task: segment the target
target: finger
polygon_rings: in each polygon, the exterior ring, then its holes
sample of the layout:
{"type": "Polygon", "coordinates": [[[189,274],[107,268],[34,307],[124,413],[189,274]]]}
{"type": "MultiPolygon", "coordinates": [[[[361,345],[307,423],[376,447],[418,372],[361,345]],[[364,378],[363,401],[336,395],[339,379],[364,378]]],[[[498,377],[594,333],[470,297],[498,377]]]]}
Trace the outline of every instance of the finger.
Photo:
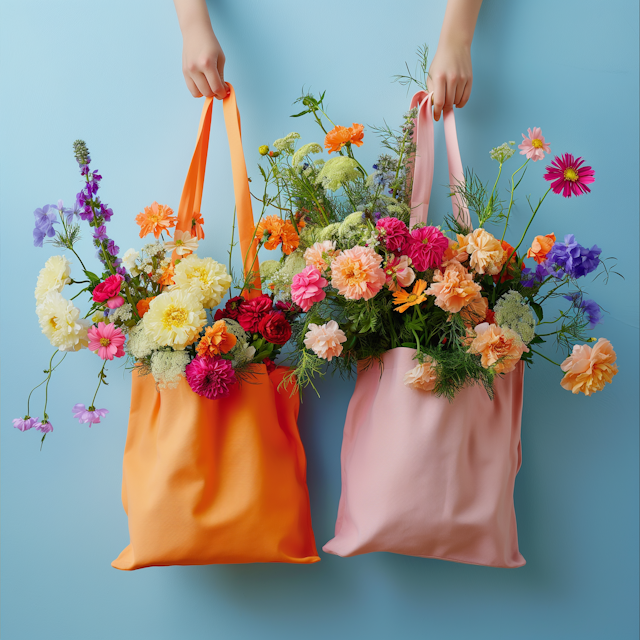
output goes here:
{"type": "Polygon", "coordinates": [[[434,111],[434,118],[437,122],[439,120],[445,103],[446,95],[446,84],[444,76],[436,76],[433,81],[434,91],[433,99],[434,111]]]}
{"type": "Polygon", "coordinates": [[[466,82],[464,91],[461,100],[457,104],[457,108],[461,108],[465,106],[470,97],[472,85],[472,78],[466,82]]]}
{"type": "Polygon", "coordinates": [[[458,81],[457,77],[448,77],[446,83],[446,93],[444,105],[444,109],[448,110],[452,108],[453,106],[456,94],[456,89],[458,81]]]}
{"type": "Polygon", "coordinates": [[[456,106],[459,107],[460,102],[464,93],[466,82],[464,80],[457,82],[456,89],[455,97],[452,103],[456,106]]]}
{"type": "Polygon", "coordinates": [[[200,92],[190,76],[185,73],[184,76],[187,87],[190,92],[193,96],[197,98],[202,97],[202,93],[200,92]]]}
{"type": "Polygon", "coordinates": [[[205,76],[212,91],[214,96],[218,99],[221,100],[225,98],[227,93],[227,89],[217,69],[210,69],[205,71],[205,76]]]}
{"type": "Polygon", "coordinates": [[[202,95],[206,97],[212,97],[213,93],[205,75],[201,72],[192,72],[191,77],[193,81],[202,95]]]}
{"type": "Polygon", "coordinates": [[[220,79],[224,86],[224,97],[230,94],[230,90],[224,79],[224,74],[225,58],[224,53],[218,57],[217,65],[218,73],[220,79]]]}

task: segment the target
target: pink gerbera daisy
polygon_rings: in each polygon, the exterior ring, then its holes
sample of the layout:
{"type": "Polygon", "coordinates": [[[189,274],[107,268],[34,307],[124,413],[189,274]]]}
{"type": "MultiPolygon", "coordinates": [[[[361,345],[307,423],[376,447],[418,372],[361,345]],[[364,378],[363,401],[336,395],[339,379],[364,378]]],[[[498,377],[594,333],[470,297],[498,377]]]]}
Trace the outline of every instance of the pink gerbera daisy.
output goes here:
{"type": "Polygon", "coordinates": [[[525,156],[533,161],[543,160],[545,156],[545,153],[550,153],[550,146],[542,135],[540,127],[534,127],[533,130],[529,127],[528,132],[528,137],[523,134],[522,133],[523,141],[518,147],[520,150],[520,154],[525,156]]]}
{"type": "Polygon", "coordinates": [[[103,322],[99,322],[97,326],[92,326],[88,331],[88,336],[89,340],[88,349],[96,353],[104,360],[111,360],[124,356],[125,352],[123,348],[125,337],[121,330],[113,324],[107,324],[103,322]]]}
{"type": "Polygon", "coordinates": [[[565,155],[555,157],[550,166],[548,166],[544,178],[551,183],[551,187],[556,194],[562,193],[565,198],[574,195],[578,196],[591,191],[587,185],[595,181],[595,171],[589,166],[582,166],[585,162],[580,158],[574,159],[573,154],[563,154],[565,155]]]}

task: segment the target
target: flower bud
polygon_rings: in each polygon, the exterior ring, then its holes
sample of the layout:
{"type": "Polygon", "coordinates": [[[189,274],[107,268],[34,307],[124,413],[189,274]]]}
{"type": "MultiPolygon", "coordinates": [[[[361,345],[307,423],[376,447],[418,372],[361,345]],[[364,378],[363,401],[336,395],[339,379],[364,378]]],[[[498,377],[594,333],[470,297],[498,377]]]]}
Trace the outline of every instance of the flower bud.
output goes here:
{"type": "Polygon", "coordinates": [[[280,152],[278,151],[269,151],[269,156],[274,158],[279,156],[280,154],[280,152]]]}
{"type": "Polygon", "coordinates": [[[267,145],[261,145],[258,150],[261,156],[262,155],[263,156],[268,154],[269,152],[269,146],[267,145]]]}

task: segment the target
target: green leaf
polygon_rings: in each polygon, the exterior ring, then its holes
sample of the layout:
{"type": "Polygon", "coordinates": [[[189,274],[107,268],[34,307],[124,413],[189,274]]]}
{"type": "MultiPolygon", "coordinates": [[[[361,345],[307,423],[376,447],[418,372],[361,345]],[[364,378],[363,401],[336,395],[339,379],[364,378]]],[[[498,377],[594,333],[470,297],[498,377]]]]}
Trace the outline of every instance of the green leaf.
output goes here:
{"type": "Polygon", "coordinates": [[[93,285],[94,281],[95,283],[99,283],[100,281],[100,277],[95,274],[89,271],[85,270],[84,273],[90,280],[93,285]]]}
{"type": "Polygon", "coordinates": [[[529,303],[531,307],[537,315],[539,322],[543,322],[543,309],[541,305],[533,301],[529,303]]]}
{"type": "Polygon", "coordinates": [[[289,117],[296,118],[307,114],[311,112],[308,109],[297,114],[292,115],[289,117]]]}

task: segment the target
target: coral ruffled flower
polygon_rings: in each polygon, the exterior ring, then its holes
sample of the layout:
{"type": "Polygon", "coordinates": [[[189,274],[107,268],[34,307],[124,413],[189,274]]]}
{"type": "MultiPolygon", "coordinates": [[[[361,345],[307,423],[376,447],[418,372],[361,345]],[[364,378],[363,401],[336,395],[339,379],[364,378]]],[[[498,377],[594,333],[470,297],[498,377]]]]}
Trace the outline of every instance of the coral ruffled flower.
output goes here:
{"type": "Polygon", "coordinates": [[[545,180],[552,182],[551,187],[556,194],[562,194],[565,198],[573,195],[578,196],[591,191],[587,185],[595,182],[595,171],[589,166],[583,166],[584,162],[580,157],[575,160],[573,154],[563,154],[565,155],[555,157],[551,165],[546,168],[546,172],[544,176],[545,180]]]}
{"type": "Polygon", "coordinates": [[[124,356],[125,352],[123,348],[125,337],[120,328],[113,324],[106,324],[100,321],[97,326],[92,326],[88,331],[88,336],[89,340],[88,349],[96,353],[104,360],[111,360],[124,356]]]}
{"type": "Polygon", "coordinates": [[[139,213],[136,217],[136,221],[141,228],[140,237],[142,238],[151,233],[158,239],[161,233],[175,226],[176,222],[176,218],[173,214],[173,210],[169,207],[165,205],[161,205],[154,201],[150,207],[145,207],[143,213],[139,213]]]}
{"type": "Polygon", "coordinates": [[[265,315],[271,311],[273,306],[272,299],[268,296],[263,294],[255,298],[241,302],[238,307],[238,314],[236,318],[239,323],[245,331],[252,332],[257,332],[260,322],[265,315]]]}
{"type": "Polygon", "coordinates": [[[157,296],[148,297],[140,300],[136,303],[136,309],[139,317],[142,318],[146,314],[149,309],[150,302],[157,296]]]}
{"type": "Polygon", "coordinates": [[[311,322],[308,326],[308,330],[305,336],[304,343],[307,348],[312,350],[318,357],[331,361],[332,358],[340,355],[343,349],[342,345],[347,339],[345,333],[341,330],[336,322],[332,320],[323,325],[318,325],[311,322]]]}
{"type": "Polygon", "coordinates": [[[437,379],[436,372],[436,363],[430,356],[426,356],[424,363],[418,364],[405,374],[403,381],[405,385],[413,389],[423,391],[432,391],[435,387],[437,379]]]}
{"type": "Polygon", "coordinates": [[[425,294],[436,296],[435,304],[445,311],[452,313],[460,312],[462,308],[468,305],[480,296],[481,286],[474,281],[472,275],[458,262],[454,260],[444,265],[444,271],[436,270],[433,277],[433,282],[425,294]]]}
{"type": "Polygon", "coordinates": [[[260,221],[257,227],[255,236],[258,242],[264,242],[264,247],[268,250],[275,250],[281,243],[283,252],[286,256],[296,250],[299,244],[299,237],[293,224],[288,220],[284,220],[275,214],[264,218],[260,221]]]}
{"type": "Polygon", "coordinates": [[[183,231],[176,230],[172,239],[164,243],[165,249],[168,251],[174,251],[179,256],[184,256],[196,251],[198,247],[198,239],[194,237],[187,231],[181,232],[183,231]]]}
{"type": "Polygon", "coordinates": [[[425,280],[419,279],[414,284],[413,289],[410,293],[404,290],[397,291],[393,295],[394,300],[392,304],[398,305],[395,311],[402,313],[410,307],[421,303],[426,300],[426,294],[424,293],[427,284],[425,280]]]}
{"type": "Polygon", "coordinates": [[[572,354],[562,362],[561,369],[566,373],[561,382],[561,386],[575,394],[582,392],[587,396],[603,389],[606,383],[611,383],[613,376],[617,375],[616,354],[610,342],[606,339],[600,338],[592,348],[587,345],[574,345],[572,354]]]}
{"type": "Polygon", "coordinates": [[[484,274],[495,275],[499,273],[504,261],[504,250],[501,243],[491,234],[482,228],[478,228],[466,236],[457,236],[460,248],[465,251],[470,255],[470,265],[477,273],[484,274]]]}
{"type": "Polygon", "coordinates": [[[329,150],[328,153],[337,152],[348,143],[352,143],[359,147],[363,144],[364,127],[360,124],[353,123],[353,127],[344,127],[337,125],[325,136],[324,146],[329,150]]]}
{"type": "Polygon", "coordinates": [[[546,153],[550,153],[550,146],[542,135],[540,127],[534,127],[532,131],[529,127],[528,132],[528,137],[523,134],[522,133],[523,141],[518,147],[520,150],[520,154],[525,156],[535,162],[544,159],[546,153]]]}
{"type": "Polygon", "coordinates": [[[495,324],[490,324],[485,322],[476,326],[474,331],[475,335],[470,343],[469,352],[481,355],[481,363],[484,368],[494,367],[494,371],[498,374],[511,372],[515,368],[523,353],[529,351],[517,333],[507,328],[502,328],[495,324]]]}
{"type": "Polygon", "coordinates": [[[124,279],[121,275],[115,274],[110,276],[104,281],[96,286],[93,292],[93,300],[100,303],[105,302],[108,308],[113,309],[120,307],[124,304],[124,299],[119,295],[122,283],[124,279]]]}
{"type": "Polygon", "coordinates": [[[375,252],[371,247],[356,246],[343,252],[332,261],[331,268],[332,285],[347,299],[356,300],[363,299],[368,300],[374,297],[382,288],[386,281],[385,273],[381,267],[382,257],[375,252]]]}
{"type": "Polygon", "coordinates": [[[310,265],[294,276],[292,280],[291,289],[291,295],[293,302],[297,304],[304,312],[308,311],[315,303],[324,299],[327,296],[323,289],[328,283],[319,270],[314,266],[310,265]]]}
{"type": "Polygon", "coordinates": [[[303,256],[307,265],[309,266],[313,266],[321,272],[325,271],[329,268],[333,258],[340,253],[336,248],[336,241],[325,240],[325,241],[315,243],[305,251],[303,256]]]}
{"type": "Polygon", "coordinates": [[[236,375],[231,362],[218,356],[207,358],[198,355],[185,367],[185,376],[189,385],[193,391],[199,395],[213,400],[228,397],[237,381],[236,375]]]}
{"type": "Polygon", "coordinates": [[[237,343],[237,339],[235,335],[227,331],[227,326],[223,319],[214,323],[213,326],[206,327],[205,334],[200,340],[196,350],[198,354],[203,357],[212,357],[216,355],[228,353],[237,343]]]}
{"type": "Polygon", "coordinates": [[[191,235],[199,240],[204,239],[205,235],[203,228],[204,221],[202,215],[198,212],[194,212],[192,217],[191,230],[191,235]]]}
{"type": "Polygon", "coordinates": [[[414,270],[410,268],[410,259],[406,256],[395,257],[394,254],[390,254],[385,264],[384,269],[386,280],[386,284],[391,291],[397,291],[402,287],[407,287],[412,285],[416,277],[414,270]]]}
{"type": "Polygon", "coordinates": [[[376,228],[379,233],[379,238],[387,250],[393,253],[403,253],[406,246],[410,238],[409,230],[404,222],[394,217],[386,217],[379,220],[376,224],[376,228]]]}
{"type": "Polygon", "coordinates": [[[459,243],[453,240],[447,239],[449,244],[443,256],[443,263],[455,260],[461,263],[465,262],[469,257],[468,253],[464,250],[460,248],[459,243]]]}
{"type": "Polygon", "coordinates": [[[442,263],[445,252],[449,245],[449,241],[440,230],[432,226],[425,226],[412,230],[409,241],[405,249],[406,253],[412,260],[412,264],[416,271],[420,272],[439,267],[442,263]]]}
{"type": "Polygon", "coordinates": [[[556,239],[555,234],[551,233],[543,236],[540,235],[535,237],[530,248],[529,249],[526,256],[528,258],[533,258],[539,265],[546,260],[547,255],[555,243],[556,239]]]}

